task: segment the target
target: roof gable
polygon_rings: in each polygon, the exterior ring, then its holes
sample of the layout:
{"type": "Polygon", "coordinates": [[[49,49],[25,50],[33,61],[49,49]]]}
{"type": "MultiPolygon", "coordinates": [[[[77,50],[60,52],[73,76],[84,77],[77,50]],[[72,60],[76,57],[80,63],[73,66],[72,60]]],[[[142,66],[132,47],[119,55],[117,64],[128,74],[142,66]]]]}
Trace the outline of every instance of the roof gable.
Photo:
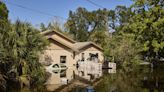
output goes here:
{"type": "MultiPolygon", "coordinates": [[[[72,43],[73,43],[77,42],[72,39],[57,31],[52,30],[48,30],[41,33],[42,34],[46,36],[48,36],[48,35],[51,36],[55,34],[56,34],[61,37],[72,43]]],[[[50,38],[51,37],[49,37],[49,38],[50,38]]]]}
{"type": "Polygon", "coordinates": [[[68,48],[73,51],[78,52],[78,50],[74,48],[71,47],[73,46],[70,46],[62,42],[52,38],[48,38],[52,43],[53,41],[59,43],[61,48],[62,46],[63,48],[63,46],[68,48]]]}

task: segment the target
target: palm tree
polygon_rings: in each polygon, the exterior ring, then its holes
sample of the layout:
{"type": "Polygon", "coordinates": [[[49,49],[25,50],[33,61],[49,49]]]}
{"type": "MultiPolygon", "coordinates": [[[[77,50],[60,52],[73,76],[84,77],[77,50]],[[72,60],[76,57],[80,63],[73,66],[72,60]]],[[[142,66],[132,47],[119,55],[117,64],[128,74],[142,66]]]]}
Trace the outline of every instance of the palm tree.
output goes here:
{"type": "Polygon", "coordinates": [[[46,46],[48,44],[46,39],[41,35],[39,31],[35,29],[28,23],[20,22],[19,20],[15,22],[17,23],[11,24],[10,24],[1,32],[0,33],[1,36],[0,41],[3,44],[0,44],[0,66],[2,66],[0,71],[4,73],[1,73],[6,76],[9,80],[14,78],[14,79],[18,80],[21,84],[30,85],[30,83],[36,83],[43,82],[45,79],[45,74],[44,70],[42,66],[38,61],[39,61],[39,56],[41,52],[46,46]]]}

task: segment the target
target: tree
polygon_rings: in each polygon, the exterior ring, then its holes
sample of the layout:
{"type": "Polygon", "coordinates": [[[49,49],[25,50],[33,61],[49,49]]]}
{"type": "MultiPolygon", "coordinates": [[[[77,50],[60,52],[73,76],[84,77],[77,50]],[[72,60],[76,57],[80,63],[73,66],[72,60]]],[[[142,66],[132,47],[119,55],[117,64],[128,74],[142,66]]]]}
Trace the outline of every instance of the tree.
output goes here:
{"type": "Polygon", "coordinates": [[[87,18],[88,12],[85,8],[81,8],[81,7],[77,9],[76,12],[72,12],[72,11],[69,12],[69,16],[68,20],[66,24],[67,29],[68,29],[70,34],[74,34],[73,35],[74,40],[81,41],[85,41],[87,40],[89,35],[88,36],[88,32],[89,24],[87,18]]]}
{"type": "Polygon", "coordinates": [[[30,86],[31,84],[35,84],[44,82],[45,80],[45,72],[41,64],[38,62],[40,53],[48,44],[47,40],[41,35],[39,31],[32,27],[31,24],[18,21],[16,23],[12,24],[8,21],[8,12],[7,8],[4,3],[0,2],[0,48],[0,82],[1,80],[0,87],[0,91],[5,91],[6,87],[7,85],[8,87],[8,81],[18,82],[22,85],[23,84],[30,86]]]}
{"type": "Polygon", "coordinates": [[[47,40],[42,36],[41,36],[40,32],[32,27],[31,26],[29,23],[25,23],[18,21],[17,21],[12,29],[15,33],[13,37],[14,41],[13,42],[14,44],[13,53],[10,54],[14,54],[15,52],[15,56],[13,58],[17,57],[15,61],[17,61],[18,62],[16,66],[20,68],[25,69],[25,71],[19,72],[18,71],[19,75],[29,75],[31,78],[39,80],[36,82],[43,82],[45,80],[44,76],[45,78],[43,67],[41,67],[41,64],[37,61],[39,61],[39,57],[40,53],[47,45],[47,40]],[[17,49],[16,51],[14,50],[17,49]],[[22,64],[23,62],[23,66],[22,64]]]}
{"type": "Polygon", "coordinates": [[[74,12],[70,11],[68,20],[66,24],[66,28],[68,29],[70,34],[73,34],[75,40],[80,41],[87,41],[90,36],[91,35],[93,35],[91,34],[96,32],[94,31],[108,31],[108,13],[106,9],[100,10],[100,9],[95,11],[91,11],[91,12],[86,10],[85,8],[81,8],[81,7],[77,9],[76,12],[74,12]]]}
{"type": "Polygon", "coordinates": [[[39,57],[40,53],[47,45],[48,44],[46,39],[41,35],[39,31],[34,28],[28,23],[21,22],[17,20],[15,24],[10,24],[10,23],[4,27],[1,31],[0,36],[1,34],[0,41],[1,41],[0,48],[0,73],[6,77],[8,81],[13,81],[13,79],[19,81],[20,84],[29,83],[28,85],[29,87],[30,83],[35,84],[46,81],[45,80],[45,72],[42,66],[38,61],[39,61],[39,57]]]}
{"type": "Polygon", "coordinates": [[[122,26],[126,24],[127,22],[128,24],[128,20],[130,17],[130,12],[128,11],[131,11],[127,9],[130,9],[125,6],[116,6],[115,10],[117,19],[119,25],[122,26]]]}
{"type": "Polygon", "coordinates": [[[104,47],[107,45],[108,41],[108,32],[100,31],[96,31],[92,32],[92,34],[90,36],[90,40],[94,42],[99,45],[99,46],[104,47]]]}
{"type": "Polygon", "coordinates": [[[116,25],[116,14],[114,10],[109,10],[109,16],[108,14],[109,20],[109,27],[112,27],[110,28],[115,29],[116,25]]]}
{"type": "Polygon", "coordinates": [[[40,28],[42,32],[47,30],[47,29],[44,23],[41,23],[40,26],[40,28]]]}
{"type": "Polygon", "coordinates": [[[135,13],[135,15],[128,20],[130,20],[127,26],[124,27],[124,31],[135,34],[136,38],[135,39],[139,41],[143,46],[143,48],[141,52],[144,56],[149,58],[150,60],[154,58],[157,58],[164,57],[164,24],[164,11],[163,0],[136,0],[134,5],[132,7],[135,13]]]}
{"type": "MultiPolygon", "coordinates": [[[[8,29],[7,26],[8,22],[7,18],[8,20],[8,12],[7,8],[3,2],[1,0],[0,3],[0,56],[3,50],[2,49],[3,44],[2,46],[3,39],[2,39],[4,34],[4,30],[2,29],[8,29]]],[[[3,62],[1,60],[3,58],[0,58],[0,81],[1,81],[0,84],[0,91],[5,91],[6,89],[7,82],[5,76],[2,72],[2,66],[1,66],[3,62]]]]}
{"type": "Polygon", "coordinates": [[[125,33],[127,34],[121,32],[118,36],[118,34],[111,39],[110,40],[109,46],[110,50],[109,51],[111,58],[112,61],[117,63],[117,65],[123,67],[121,66],[125,67],[132,66],[132,65],[137,63],[140,62],[141,58],[140,53],[139,55],[140,49],[141,48],[142,48],[139,43],[138,41],[135,41],[134,34],[129,34],[125,33]]]}
{"type": "Polygon", "coordinates": [[[64,32],[65,31],[64,28],[58,20],[54,20],[54,21],[49,23],[47,29],[49,30],[53,30],[61,32],[64,32]]]}
{"type": "Polygon", "coordinates": [[[8,17],[8,11],[6,6],[1,0],[0,2],[0,20],[3,19],[7,19],[8,17]]]}

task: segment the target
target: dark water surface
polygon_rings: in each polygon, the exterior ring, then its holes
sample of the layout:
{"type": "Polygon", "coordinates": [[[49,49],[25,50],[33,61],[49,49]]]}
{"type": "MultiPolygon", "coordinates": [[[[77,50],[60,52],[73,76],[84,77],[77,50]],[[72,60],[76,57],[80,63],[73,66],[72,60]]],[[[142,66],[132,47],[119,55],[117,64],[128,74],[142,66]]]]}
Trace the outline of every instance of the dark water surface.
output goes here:
{"type": "Polygon", "coordinates": [[[103,76],[103,81],[96,86],[95,88],[96,92],[164,92],[164,72],[163,70],[164,68],[160,68],[152,69],[147,66],[139,66],[134,69],[131,69],[131,71],[123,70],[118,70],[116,74],[107,74],[103,76]]]}
{"type": "MultiPolygon", "coordinates": [[[[47,89],[48,88],[49,88],[56,92],[61,92],[59,91],[66,92],[164,92],[164,66],[158,68],[152,69],[148,66],[145,66],[141,65],[134,68],[133,68],[118,69],[115,74],[115,70],[103,70],[102,75],[87,74],[87,76],[84,76],[85,73],[84,72],[83,76],[77,76],[74,78],[70,79],[68,83],[59,84],[46,86],[47,87],[42,87],[38,86],[30,89],[28,88],[24,88],[19,90],[17,89],[11,90],[8,92],[48,92],[47,89]]],[[[59,80],[59,77],[55,79],[59,80]]],[[[61,77],[60,78],[61,79],[64,80],[61,77]]],[[[62,74],[60,73],[59,73],[60,75],[62,74]]]]}

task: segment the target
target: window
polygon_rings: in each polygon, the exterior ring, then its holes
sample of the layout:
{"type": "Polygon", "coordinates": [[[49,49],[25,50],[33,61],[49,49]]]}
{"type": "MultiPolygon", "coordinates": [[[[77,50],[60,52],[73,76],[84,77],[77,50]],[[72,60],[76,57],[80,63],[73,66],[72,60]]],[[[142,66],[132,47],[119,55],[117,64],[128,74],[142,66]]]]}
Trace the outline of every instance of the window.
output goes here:
{"type": "Polygon", "coordinates": [[[66,63],[66,56],[60,56],[60,63],[66,63]]]}
{"type": "Polygon", "coordinates": [[[91,62],[92,61],[98,60],[98,53],[94,54],[93,53],[89,53],[90,58],[89,56],[91,62]]]}
{"type": "Polygon", "coordinates": [[[60,72],[60,76],[61,78],[66,77],[66,70],[61,70],[60,72]]]}

